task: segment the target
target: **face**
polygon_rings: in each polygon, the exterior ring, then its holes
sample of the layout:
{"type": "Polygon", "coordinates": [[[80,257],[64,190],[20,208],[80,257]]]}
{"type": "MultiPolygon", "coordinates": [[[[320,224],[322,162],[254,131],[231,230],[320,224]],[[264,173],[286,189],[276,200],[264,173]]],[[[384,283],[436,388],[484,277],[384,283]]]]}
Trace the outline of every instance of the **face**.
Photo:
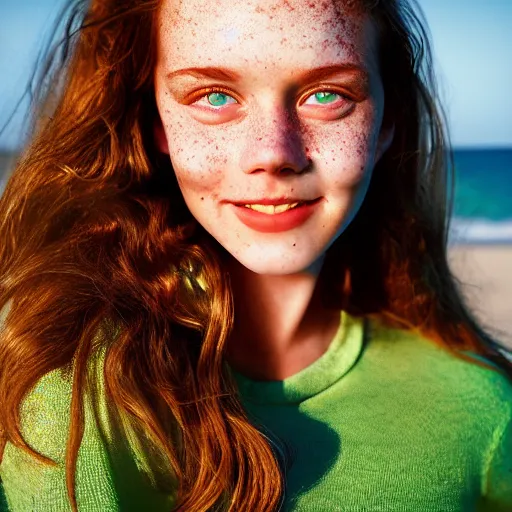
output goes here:
{"type": "Polygon", "coordinates": [[[155,93],[160,118],[155,133],[160,150],[168,153],[186,204],[197,221],[241,264],[256,273],[278,275],[302,272],[322,261],[326,251],[342,233],[358,211],[368,187],[374,165],[391,142],[391,131],[382,129],[384,103],[383,88],[379,74],[376,29],[364,14],[340,1],[309,2],[305,0],[214,0],[162,0],[158,26],[158,58],[155,74],[155,93]],[[259,212],[243,205],[269,203],[300,203],[285,213],[259,212]]]}

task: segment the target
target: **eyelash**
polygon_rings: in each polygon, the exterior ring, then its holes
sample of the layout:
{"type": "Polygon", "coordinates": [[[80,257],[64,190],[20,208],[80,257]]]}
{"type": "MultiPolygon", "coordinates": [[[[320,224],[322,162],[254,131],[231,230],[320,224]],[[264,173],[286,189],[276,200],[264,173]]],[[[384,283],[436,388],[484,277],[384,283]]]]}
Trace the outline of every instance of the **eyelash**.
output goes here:
{"type": "MultiPolygon", "coordinates": [[[[196,103],[196,102],[205,98],[209,95],[213,93],[219,93],[224,94],[234,99],[238,102],[235,96],[228,90],[221,87],[212,87],[201,90],[201,95],[196,97],[191,103],[196,103]]],[[[300,103],[302,104],[311,96],[316,93],[323,92],[332,93],[338,95],[342,99],[349,101],[353,101],[352,99],[338,90],[328,86],[322,88],[318,88],[308,92],[307,94],[303,94],[301,98],[306,98],[300,103]]],[[[210,105],[208,108],[214,111],[218,111],[223,108],[216,108],[210,105]]]]}

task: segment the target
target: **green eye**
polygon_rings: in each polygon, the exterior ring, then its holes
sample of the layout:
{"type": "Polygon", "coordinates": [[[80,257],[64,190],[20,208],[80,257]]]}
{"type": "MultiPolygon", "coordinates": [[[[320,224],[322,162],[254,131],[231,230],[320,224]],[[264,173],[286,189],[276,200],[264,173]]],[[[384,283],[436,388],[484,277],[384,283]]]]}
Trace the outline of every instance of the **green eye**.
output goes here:
{"type": "Polygon", "coordinates": [[[330,92],[319,92],[315,94],[315,98],[321,103],[329,103],[335,100],[337,95],[330,92]]]}
{"type": "Polygon", "coordinates": [[[218,92],[213,92],[215,93],[211,93],[206,96],[208,103],[213,106],[223,106],[227,104],[233,103],[237,102],[231,96],[218,92]],[[233,101],[229,101],[230,98],[233,101]]]}
{"type": "Polygon", "coordinates": [[[327,91],[321,91],[312,95],[306,100],[305,104],[316,104],[316,102],[320,104],[329,104],[334,102],[341,96],[338,94],[327,91]],[[313,97],[317,102],[311,101],[311,100],[313,97]]]}

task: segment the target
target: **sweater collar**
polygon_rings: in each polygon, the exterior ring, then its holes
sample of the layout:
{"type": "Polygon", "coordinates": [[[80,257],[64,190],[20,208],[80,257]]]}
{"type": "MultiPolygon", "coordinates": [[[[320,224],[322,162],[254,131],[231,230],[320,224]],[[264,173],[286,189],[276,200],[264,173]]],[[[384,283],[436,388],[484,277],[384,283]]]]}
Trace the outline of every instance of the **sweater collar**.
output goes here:
{"type": "Polygon", "coordinates": [[[311,364],[297,373],[283,380],[275,381],[254,381],[228,367],[236,380],[242,400],[255,403],[269,405],[280,405],[298,403],[302,402],[324,391],[347,374],[354,365],[362,351],[365,327],[363,319],[350,316],[346,312],[341,311],[339,328],[324,354],[311,364]]]}

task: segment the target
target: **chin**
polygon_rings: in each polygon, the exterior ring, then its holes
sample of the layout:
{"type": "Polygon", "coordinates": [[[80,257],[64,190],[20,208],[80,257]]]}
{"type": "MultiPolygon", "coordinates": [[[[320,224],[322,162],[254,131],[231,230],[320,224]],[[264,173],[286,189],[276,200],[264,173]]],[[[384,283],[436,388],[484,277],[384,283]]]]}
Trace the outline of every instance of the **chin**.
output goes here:
{"type": "Polygon", "coordinates": [[[268,275],[283,276],[309,272],[313,273],[317,267],[317,263],[323,259],[323,254],[319,257],[315,254],[308,255],[304,254],[300,255],[290,255],[288,260],[283,261],[283,258],[272,257],[270,254],[264,255],[265,254],[240,255],[236,256],[232,254],[232,257],[236,259],[242,266],[255,273],[261,275],[268,275]]]}

